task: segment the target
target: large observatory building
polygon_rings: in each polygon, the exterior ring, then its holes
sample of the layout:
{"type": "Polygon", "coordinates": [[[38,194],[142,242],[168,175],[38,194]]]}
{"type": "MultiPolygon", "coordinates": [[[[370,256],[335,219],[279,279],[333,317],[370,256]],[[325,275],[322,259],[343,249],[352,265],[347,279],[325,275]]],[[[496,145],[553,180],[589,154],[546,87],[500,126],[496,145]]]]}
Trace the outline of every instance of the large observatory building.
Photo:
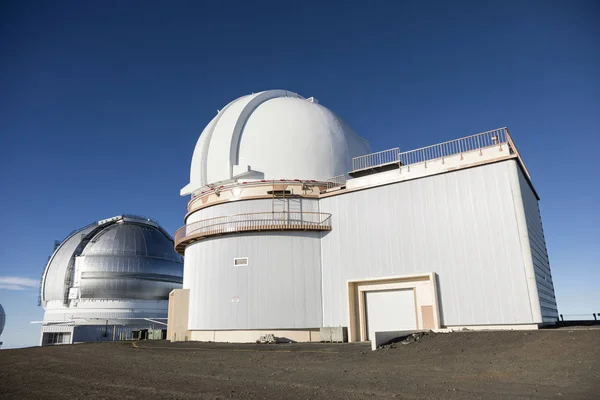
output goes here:
{"type": "Polygon", "coordinates": [[[42,345],[113,340],[131,338],[132,331],[164,326],[167,315],[169,291],[182,287],[182,257],[173,249],[173,238],[154,221],[140,216],[122,215],[92,223],[73,232],[64,240],[56,245],[43,273],[40,294],[40,301],[45,310],[41,340],[42,345]]]}
{"type": "Polygon", "coordinates": [[[317,341],[329,329],[346,329],[350,341],[368,340],[373,332],[414,329],[473,328],[534,328],[557,320],[557,308],[536,192],[527,169],[506,127],[414,150],[393,149],[372,153],[369,145],[338,116],[311,97],[307,99],[290,91],[274,90],[243,96],[223,107],[202,132],[193,153],[189,182],[180,193],[191,196],[182,228],[175,234],[175,249],[184,256],[183,288],[171,292],[169,300],[169,339],[176,340],[251,342],[266,333],[296,341],[317,341]]]}

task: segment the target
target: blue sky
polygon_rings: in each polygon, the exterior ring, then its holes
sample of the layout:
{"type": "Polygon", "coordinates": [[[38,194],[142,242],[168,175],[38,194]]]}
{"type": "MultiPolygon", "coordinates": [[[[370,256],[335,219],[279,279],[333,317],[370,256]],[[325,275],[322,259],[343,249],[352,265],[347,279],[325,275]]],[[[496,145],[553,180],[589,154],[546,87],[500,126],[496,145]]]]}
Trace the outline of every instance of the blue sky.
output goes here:
{"type": "Polygon", "coordinates": [[[2,191],[0,213],[0,300],[7,312],[7,326],[1,339],[7,346],[34,345],[39,342],[39,326],[28,323],[42,318],[42,309],[37,306],[37,285],[55,240],[92,221],[123,213],[134,213],[155,217],[171,234],[182,224],[186,201],[177,194],[188,181],[190,160],[197,137],[219,108],[240,95],[267,89],[289,89],[306,97],[313,96],[340,115],[377,150],[398,146],[407,150],[503,126],[508,126],[530,171],[538,192],[560,313],[569,314],[600,312],[600,254],[598,153],[600,148],[600,3],[595,1],[485,2],[373,1],[354,6],[347,2],[84,1],[19,1],[2,1],[0,16],[0,172],[2,191]]]}

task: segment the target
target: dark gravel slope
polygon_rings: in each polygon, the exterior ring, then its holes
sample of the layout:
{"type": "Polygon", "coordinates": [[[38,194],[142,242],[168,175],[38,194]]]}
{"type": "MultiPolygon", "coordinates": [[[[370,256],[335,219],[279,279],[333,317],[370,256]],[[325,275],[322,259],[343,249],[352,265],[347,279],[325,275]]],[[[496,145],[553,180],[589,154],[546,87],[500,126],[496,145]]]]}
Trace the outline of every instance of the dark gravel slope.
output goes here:
{"type": "Polygon", "coordinates": [[[87,344],[0,351],[0,399],[51,398],[55,399],[100,398],[164,398],[183,399],[208,398],[213,399],[232,398],[305,399],[312,398],[345,399],[361,398],[454,399],[558,398],[575,399],[600,398],[600,330],[542,330],[531,332],[468,332],[428,335],[417,342],[406,345],[398,344],[372,353],[366,344],[305,344],[247,345],[196,343],[170,343],[163,341],[137,342],[138,349],[130,343],[87,344]]]}

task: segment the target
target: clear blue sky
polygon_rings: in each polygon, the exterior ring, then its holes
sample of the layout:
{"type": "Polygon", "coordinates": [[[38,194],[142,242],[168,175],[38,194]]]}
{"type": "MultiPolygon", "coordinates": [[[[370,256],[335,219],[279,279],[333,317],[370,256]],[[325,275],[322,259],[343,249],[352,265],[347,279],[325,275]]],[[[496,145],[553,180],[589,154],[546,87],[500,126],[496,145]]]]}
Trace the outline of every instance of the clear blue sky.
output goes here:
{"type": "Polygon", "coordinates": [[[567,314],[600,312],[600,231],[599,227],[600,165],[600,1],[481,2],[371,1],[356,7],[349,2],[147,1],[17,1],[0,3],[0,164],[1,170],[0,244],[0,300],[7,312],[7,326],[1,340],[9,346],[38,344],[39,326],[28,323],[42,318],[42,309],[37,306],[37,286],[54,241],[95,220],[127,212],[155,217],[171,234],[182,224],[186,201],[177,194],[187,182],[192,151],[203,127],[228,101],[251,92],[277,88],[315,97],[346,119],[377,150],[398,146],[406,150],[508,125],[525,160],[541,198],[541,209],[560,312],[567,314]]]}

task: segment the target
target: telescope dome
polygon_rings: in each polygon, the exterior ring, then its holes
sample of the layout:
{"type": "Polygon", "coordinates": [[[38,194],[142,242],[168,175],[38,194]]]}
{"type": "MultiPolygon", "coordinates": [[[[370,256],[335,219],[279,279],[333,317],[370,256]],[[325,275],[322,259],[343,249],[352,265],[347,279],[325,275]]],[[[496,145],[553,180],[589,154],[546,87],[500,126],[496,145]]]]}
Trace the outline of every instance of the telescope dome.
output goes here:
{"type": "Polygon", "coordinates": [[[41,300],[44,305],[50,301],[59,301],[67,305],[70,300],[81,299],[128,300],[167,300],[169,292],[173,289],[181,287],[182,279],[182,258],[173,250],[173,239],[155,222],[144,217],[122,215],[94,223],[76,231],[58,246],[51,257],[44,272],[41,290],[41,300]]]}
{"type": "Polygon", "coordinates": [[[4,309],[0,303],[0,335],[1,335],[5,326],[6,321],[6,317],[4,309]]]}
{"type": "Polygon", "coordinates": [[[370,149],[368,142],[356,134],[340,117],[313,98],[306,99],[295,93],[283,90],[271,90],[240,97],[221,109],[203,131],[196,145],[192,159],[189,184],[181,190],[181,195],[187,195],[209,185],[240,180],[265,179],[277,179],[324,180],[335,176],[347,174],[351,169],[351,158],[369,153],[370,149]]]}

